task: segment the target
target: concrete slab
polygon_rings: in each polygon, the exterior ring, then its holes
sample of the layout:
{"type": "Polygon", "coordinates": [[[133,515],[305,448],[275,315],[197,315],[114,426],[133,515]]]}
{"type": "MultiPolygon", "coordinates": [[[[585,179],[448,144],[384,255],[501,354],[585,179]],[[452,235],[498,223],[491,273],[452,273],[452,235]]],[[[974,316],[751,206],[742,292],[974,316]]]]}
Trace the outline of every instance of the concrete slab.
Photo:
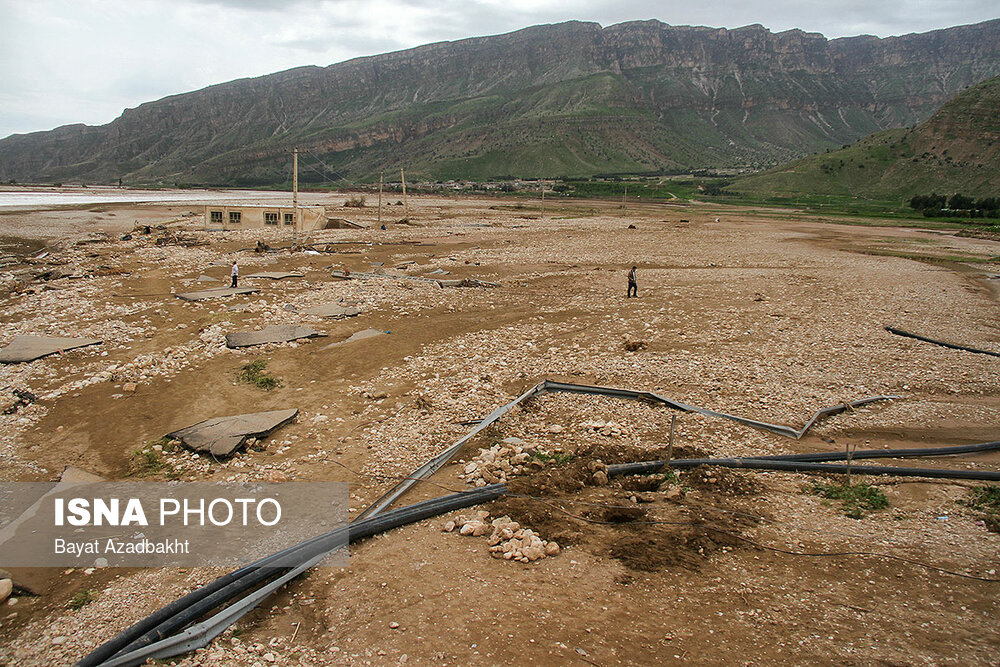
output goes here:
{"type": "Polygon", "coordinates": [[[326,334],[307,327],[288,325],[270,325],[258,331],[245,331],[226,334],[226,343],[228,348],[237,348],[254,346],[268,343],[287,342],[300,339],[326,336],[326,334]]]}
{"type": "Polygon", "coordinates": [[[228,456],[250,437],[260,438],[268,435],[294,418],[298,413],[297,409],[281,410],[213,418],[167,434],[167,437],[179,440],[186,446],[196,451],[208,452],[216,456],[228,456]]]}
{"type": "Polygon", "coordinates": [[[346,306],[335,303],[318,305],[301,311],[301,314],[314,315],[326,318],[343,318],[356,316],[360,314],[361,310],[355,306],[346,306]]]}
{"type": "Polygon", "coordinates": [[[9,364],[27,362],[64,351],[95,345],[102,343],[101,339],[24,335],[15,337],[8,346],[0,350],[0,362],[9,364]]]}
{"type": "Polygon", "coordinates": [[[261,291],[255,288],[231,288],[221,287],[185,293],[178,293],[174,295],[183,300],[192,302],[243,294],[251,294],[261,291]]]}
{"type": "Polygon", "coordinates": [[[369,338],[386,334],[387,332],[370,328],[356,332],[346,339],[342,341],[336,342],[326,346],[321,349],[325,350],[369,338]]]}
{"type": "Polygon", "coordinates": [[[246,278],[265,278],[274,280],[278,280],[295,277],[298,278],[304,277],[304,274],[293,272],[259,272],[243,276],[246,278]]]}
{"type": "Polygon", "coordinates": [[[72,466],[66,466],[60,476],[60,481],[68,483],[93,483],[106,481],[106,479],[100,476],[80,468],[72,466]]]}

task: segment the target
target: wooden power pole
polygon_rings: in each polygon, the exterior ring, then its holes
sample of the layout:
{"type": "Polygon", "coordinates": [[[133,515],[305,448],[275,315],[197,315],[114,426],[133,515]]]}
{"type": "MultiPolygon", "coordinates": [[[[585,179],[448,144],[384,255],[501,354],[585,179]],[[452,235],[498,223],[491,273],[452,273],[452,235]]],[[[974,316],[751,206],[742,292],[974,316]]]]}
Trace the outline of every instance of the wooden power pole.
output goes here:
{"type": "Polygon", "coordinates": [[[298,246],[299,217],[298,202],[298,151],[296,147],[293,150],[293,216],[294,238],[293,249],[298,246]]]}
{"type": "Polygon", "coordinates": [[[383,172],[380,172],[380,179],[378,197],[378,222],[380,228],[381,226],[381,211],[382,203],[383,181],[383,172]]]}
{"type": "Polygon", "coordinates": [[[406,189],[405,177],[403,169],[401,169],[401,176],[402,190],[404,205],[404,218],[409,220],[408,203],[406,189]]]}

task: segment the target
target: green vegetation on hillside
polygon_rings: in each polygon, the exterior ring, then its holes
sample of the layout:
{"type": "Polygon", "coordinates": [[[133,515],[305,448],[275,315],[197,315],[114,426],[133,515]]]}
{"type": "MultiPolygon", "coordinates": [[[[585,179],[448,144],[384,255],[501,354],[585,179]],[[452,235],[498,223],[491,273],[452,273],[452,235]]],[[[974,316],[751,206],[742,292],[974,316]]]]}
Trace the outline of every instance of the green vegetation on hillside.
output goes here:
{"type": "MultiPolygon", "coordinates": [[[[947,103],[927,121],[911,129],[896,129],[876,133],[842,149],[809,156],[763,173],[742,178],[725,190],[731,194],[758,201],[801,196],[847,198],[870,202],[877,207],[892,208],[914,197],[939,192],[986,200],[1000,195],[1000,76],[964,91],[947,103]]],[[[953,216],[945,206],[927,207],[929,217],[981,217],[974,207],[963,207],[953,216]]]]}

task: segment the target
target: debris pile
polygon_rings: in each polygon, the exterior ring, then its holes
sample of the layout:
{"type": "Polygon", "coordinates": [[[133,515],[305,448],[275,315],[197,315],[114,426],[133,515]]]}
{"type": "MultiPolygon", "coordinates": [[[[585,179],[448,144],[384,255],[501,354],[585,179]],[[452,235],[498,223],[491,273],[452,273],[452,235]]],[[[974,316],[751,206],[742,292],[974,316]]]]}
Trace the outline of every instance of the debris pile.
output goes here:
{"type": "Polygon", "coordinates": [[[629,430],[623,425],[614,421],[599,421],[583,422],[579,426],[586,431],[592,431],[600,435],[607,437],[619,437],[626,436],[630,434],[629,430]]]}
{"type": "Polygon", "coordinates": [[[459,477],[480,487],[488,484],[505,483],[510,477],[542,469],[545,465],[546,453],[516,438],[509,438],[486,449],[480,449],[478,455],[472,460],[464,464],[463,472],[459,477]]]}
{"type": "Polygon", "coordinates": [[[489,513],[485,511],[477,511],[472,519],[460,515],[456,520],[449,520],[443,527],[444,532],[453,532],[457,529],[460,535],[476,537],[488,535],[489,550],[493,558],[511,560],[526,563],[558,555],[561,551],[557,542],[544,540],[529,528],[524,528],[507,515],[489,521],[489,513]]]}

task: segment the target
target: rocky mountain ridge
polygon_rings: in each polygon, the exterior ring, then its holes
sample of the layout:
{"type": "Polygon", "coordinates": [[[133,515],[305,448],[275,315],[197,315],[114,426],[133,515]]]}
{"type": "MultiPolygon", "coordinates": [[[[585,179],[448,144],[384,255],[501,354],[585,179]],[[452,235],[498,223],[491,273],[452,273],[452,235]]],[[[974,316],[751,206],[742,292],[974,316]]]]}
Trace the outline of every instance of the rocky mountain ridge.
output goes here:
{"type": "Polygon", "coordinates": [[[853,141],[877,130],[919,123],[960,90],[1000,73],[1000,19],[989,22],[891,38],[855,37],[830,40],[798,29],[774,34],[758,24],[737,29],[673,26],[654,21],[632,22],[606,27],[584,21],[538,26],[507,34],[441,43],[320,67],[302,67],[262,77],[234,81],[140,105],[103,127],[75,125],[0,140],[0,179],[26,181],[68,180],[259,185],[288,182],[291,147],[297,146],[314,166],[302,175],[320,180],[372,178],[381,170],[401,167],[427,178],[584,175],[613,172],[645,172],[708,168],[758,168],[853,141]]]}

